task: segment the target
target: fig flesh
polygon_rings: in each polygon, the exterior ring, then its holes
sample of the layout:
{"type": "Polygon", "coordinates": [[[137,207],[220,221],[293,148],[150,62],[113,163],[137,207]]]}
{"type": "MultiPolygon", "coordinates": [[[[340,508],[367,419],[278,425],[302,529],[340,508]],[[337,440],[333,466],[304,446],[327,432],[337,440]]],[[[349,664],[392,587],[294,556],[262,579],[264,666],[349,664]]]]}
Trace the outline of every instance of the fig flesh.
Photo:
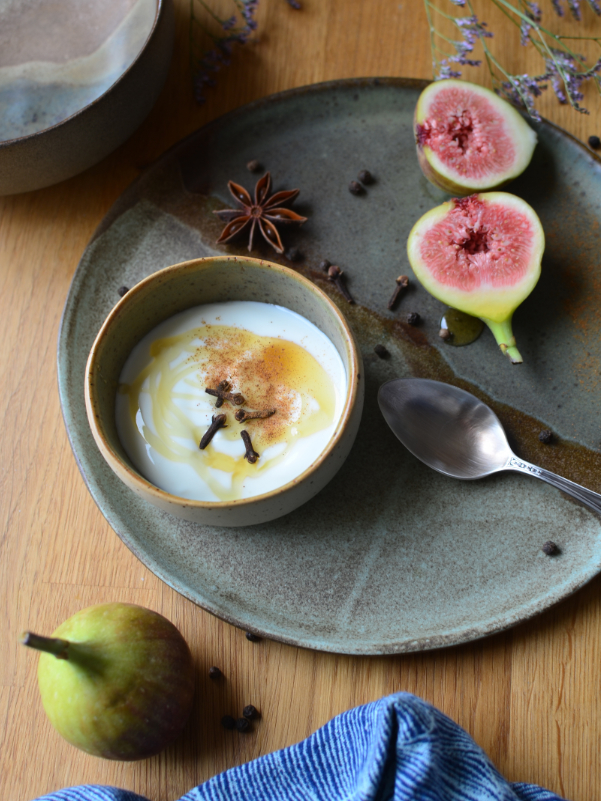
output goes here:
{"type": "Polygon", "coordinates": [[[129,761],[146,758],[158,753],[180,733],[191,711],[194,689],[194,673],[192,657],[184,639],[175,626],[160,614],[134,604],[108,603],[83,609],[64,622],[50,638],[26,633],[22,643],[41,651],[38,667],[38,682],[43,705],[52,725],[68,742],[90,754],[108,759],[129,761]]]}
{"type": "Polygon", "coordinates": [[[452,307],[479,318],[488,325],[501,349],[515,363],[522,363],[522,357],[517,349],[511,323],[514,310],[531,292],[539,279],[545,239],[541,223],[534,210],[523,200],[509,193],[495,192],[450,200],[424,214],[414,226],[408,238],[408,257],[416,277],[433,296],[452,307]]]}
{"type": "Polygon", "coordinates": [[[510,104],[486,88],[463,81],[447,79],[430,84],[420,95],[415,112],[414,124],[419,164],[426,178],[439,187],[453,195],[462,196],[501,187],[520,175],[529,164],[537,141],[536,133],[510,104]]]}

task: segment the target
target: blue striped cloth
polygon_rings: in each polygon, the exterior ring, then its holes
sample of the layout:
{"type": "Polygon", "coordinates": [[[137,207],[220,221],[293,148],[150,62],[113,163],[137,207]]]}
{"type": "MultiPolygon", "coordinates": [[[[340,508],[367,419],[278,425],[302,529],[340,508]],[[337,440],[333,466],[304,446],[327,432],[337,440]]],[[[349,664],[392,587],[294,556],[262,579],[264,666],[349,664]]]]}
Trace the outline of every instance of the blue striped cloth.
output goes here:
{"type": "MultiPolygon", "coordinates": [[[[486,755],[465,731],[435,708],[415,696],[405,693],[398,693],[340,714],[301,743],[262,757],[216,776],[183,796],[179,801],[390,801],[530,801],[563,801],[557,795],[534,785],[509,783],[499,774],[486,755]]],[[[43,797],[40,801],[148,801],[135,793],[110,787],[88,785],[61,790],[43,797]]]]}

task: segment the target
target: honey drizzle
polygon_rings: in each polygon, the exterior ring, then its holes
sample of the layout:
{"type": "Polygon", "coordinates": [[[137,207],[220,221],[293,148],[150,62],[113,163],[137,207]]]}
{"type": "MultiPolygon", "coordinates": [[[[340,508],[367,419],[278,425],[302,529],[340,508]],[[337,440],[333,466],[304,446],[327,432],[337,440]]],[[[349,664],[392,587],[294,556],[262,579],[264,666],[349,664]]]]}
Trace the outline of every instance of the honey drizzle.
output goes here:
{"type": "Polygon", "coordinates": [[[131,384],[120,384],[119,392],[128,396],[128,408],[132,423],[150,446],[168,460],[188,463],[220,501],[241,499],[244,481],[278,465],[295,442],[323,430],[333,423],[336,404],[335,387],[328,373],[311,354],[300,345],[285,339],[257,335],[243,329],[218,325],[205,325],[180,334],[155,340],[150,347],[151,360],[131,384]],[[227,413],[227,422],[205,450],[198,450],[198,444],[208,426],[196,426],[176,401],[208,405],[206,410],[214,408],[214,400],[204,392],[206,387],[215,388],[223,378],[231,382],[233,391],[242,393],[246,399],[242,407],[250,411],[276,407],[276,413],[267,419],[238,423],[233,416],[236,408],[226,401],[218,411],[227,413]],[[240,434],[243,429],[248,431],[254,447],[261,455],[271,446],[286,445],[273,455],[249,464],[244,458],[244,448],[240,434]],[[142,419],[140,396],[146,392],[151,396],[152,420],[156,433],[145,423],[137,424],[142,419]],[[240,456],[232,456],[217,449],[214,442],[220,438],[241,442],[240,456]],[[230,490],[214,475],[215,470],[232,476],[230,490]],[[194,449],[175,439],[194,440],[194,449]]]}

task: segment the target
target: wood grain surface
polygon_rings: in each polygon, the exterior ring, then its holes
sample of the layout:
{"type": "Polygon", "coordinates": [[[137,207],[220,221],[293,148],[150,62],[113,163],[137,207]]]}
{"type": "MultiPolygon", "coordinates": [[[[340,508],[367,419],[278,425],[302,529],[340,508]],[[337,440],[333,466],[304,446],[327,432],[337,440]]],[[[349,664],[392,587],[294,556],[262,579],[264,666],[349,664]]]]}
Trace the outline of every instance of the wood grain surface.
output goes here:
{"type": "MultiPolygon", "coordinates": [[[[115,535],[89,496],[71,452],[61,415],[56,384],[55,348],[61,312],[76,265],[93,232],[114,201],[150,162],[185,135],[230,109],[273,92],[318,81],[356,76],[431,77],[428,31],[421,0],[303,0],[303,11],[294,11],[285,0],[261,0],[257,40],[239,50],[202,107],[195,103],[191,89],[188,47],[189,0],[176,0],[177,25],[175,54],[167,84],[154,110],[135,135],[110,157],[78,177],[42,191],[0,199],[0,294],[1,436],[0,643],[0,797],[6,801],[27,801],[56,788],[90,782],[130,788],[154,801],[170,801],[217,772],[301,740],[339,712],[397,690],[410,691],[433,703],[468,730],[509,780],[535,782],[575,801],[601,799],[600,577],[570,599],[523,626],[472,644],[424,654],[382,658],[355,658],[311,652],[268,641],[248,642],[243,632],[225,624],[176,594],[144,568],[115,535]],[[118,600],[135,602],[157,610],[173,621],[187,638],[197,663],[196,706],[183,736],[160,756],[137,764],[114,763],[90,757],[64,742],[46,720],[36,687],[37,656],[17,643],[23,628],[49,634],[63,619],[89,604],[118,600]],[[224,713],[238,714],[250,702],[263,713],[252,734],[225,732],[218,723],[224,713]],[[215,683],[207,677],[210,665],[220,666],[225,678],[215,683]]],[[[496,34],[491,44],[514,72],[542,71],[533,54],[521,47],[514,27],[486,0],[475,4],[496,34]]],[[[546,96],[541,106],[543,114],[582,139],[601,131],[601,101],[589,90],[586,102],[591,116],[579,115],[546,96]]],[[[601,22],[585,9],[584,29],[601,34],[601,22]]],[[[485,71],[469,69],[464,77],[486,83],[485,71]]],[[[572,30],[573,23],[556,21],[552,24],[572,30]]],[[[551,0],[541,0],[548,14],[551,0]]]]}

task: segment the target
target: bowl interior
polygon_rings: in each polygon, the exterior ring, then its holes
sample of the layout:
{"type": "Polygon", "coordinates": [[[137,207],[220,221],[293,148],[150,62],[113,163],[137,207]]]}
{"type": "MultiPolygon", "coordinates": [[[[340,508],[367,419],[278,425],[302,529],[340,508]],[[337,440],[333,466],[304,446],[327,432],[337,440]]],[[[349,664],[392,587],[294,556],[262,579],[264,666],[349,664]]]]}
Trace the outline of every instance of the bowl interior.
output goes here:
{"type": "Polygon", "coordinates": [[[115,398],[123,365],[135,345],[157,325],[175,314],[201,304],[239,300],[244,300],[275,304],[289,309],[308,319],[330,339],[340,354],[346,371],[348,386],[343,422],[349,410],[351,394],[354,390],[357,359],[353,338],[342,315],[324,293],[306,279],[284,267],[255,259],[225,258],[218,257],[196,260],[167,268],[150,276],[128,292],[107,318],[91,350],[86,373],[86,381],[90,404],[94,411],[94,425],[105,446],[136,475],[141,476],[127,455],[118,436],[115,419],[115,398]]]}
{"type": "Polygon", "coordinates": [[[82,5],[81,0],[57,0],[51,3],[42,3],[26,0],[16,3],[9,0],[0,0],[0,142],[4,143],[43,131],[69,118],[103,95],[126,71],[141,52],[155,24],[160,0],[106,0],[102,3],[82,5]]]}

